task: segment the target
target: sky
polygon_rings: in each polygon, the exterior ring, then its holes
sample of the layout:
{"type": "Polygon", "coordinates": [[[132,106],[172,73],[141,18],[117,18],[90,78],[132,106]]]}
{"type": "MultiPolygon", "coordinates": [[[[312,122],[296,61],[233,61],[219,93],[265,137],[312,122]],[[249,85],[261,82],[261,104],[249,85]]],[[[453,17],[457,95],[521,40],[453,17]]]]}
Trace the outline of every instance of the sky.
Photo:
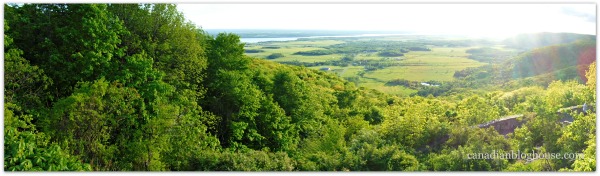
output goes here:
{"type": "Polygon", "coordinates": [[[298,29],[333,30],[365,30],[388,31],[407,31],[431,34],[465,34],[487,36],[506,36],[520,33],[543,32],[565,32],[585,34],[596,34],[596,4],[591,4],[179,4],[178,8],[183,12],[187,19],[204,29],[298,29]]]}

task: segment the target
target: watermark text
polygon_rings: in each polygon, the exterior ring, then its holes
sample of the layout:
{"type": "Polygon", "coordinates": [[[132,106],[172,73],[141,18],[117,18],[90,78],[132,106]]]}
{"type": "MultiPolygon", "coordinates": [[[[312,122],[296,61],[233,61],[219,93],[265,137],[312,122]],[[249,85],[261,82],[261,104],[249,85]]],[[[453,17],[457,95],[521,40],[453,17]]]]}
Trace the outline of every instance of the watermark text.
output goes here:
{"type": "Polygon", "coordinates": [[[526,160],[549,159],[556,159],[560,160],[564,159],[571,160],[580,159],[584,157],[584,153],[542,153],[534,151],[530,153],[525,153],[518,150],[516,151],[510,150],[512,151],[498,151],[494,150],[489,153],[468,153],[466,156],[467,159],[509,159],[526,160]]]}

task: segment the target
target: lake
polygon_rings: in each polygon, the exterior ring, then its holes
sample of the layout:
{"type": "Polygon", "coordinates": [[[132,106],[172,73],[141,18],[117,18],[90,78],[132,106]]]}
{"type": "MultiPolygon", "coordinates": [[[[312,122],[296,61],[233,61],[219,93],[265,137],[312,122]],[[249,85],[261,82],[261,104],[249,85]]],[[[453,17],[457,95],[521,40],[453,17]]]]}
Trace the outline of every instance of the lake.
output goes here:
{"type": "Polygon", "coordinates": [[[387,36],[406,35],[415,35],[413,34],[362,34],[358,35],[350,35],[330,36],[320,36],[300,37],[292,37],[272,38],[242,38],[240,39],[242,43],[254,43],[272,41],[291,41],[296,40],[302,38],[332,38],[351,37],[368,37],[387,36]]]}
{"type": "Polygon", "coordinates": [[[297,37],[295,38],[289,37],[291,38],[242,38],[240,39],[242,43],[254,43],[270,41],[291,41],[299,39],[297,37]]]}

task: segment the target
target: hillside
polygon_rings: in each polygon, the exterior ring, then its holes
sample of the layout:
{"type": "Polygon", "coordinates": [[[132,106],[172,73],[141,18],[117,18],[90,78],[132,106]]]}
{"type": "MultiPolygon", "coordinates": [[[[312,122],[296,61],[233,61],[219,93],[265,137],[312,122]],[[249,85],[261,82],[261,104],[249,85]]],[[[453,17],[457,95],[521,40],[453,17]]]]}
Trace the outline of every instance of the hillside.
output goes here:
{"type": "Polygon", "coordinates": [[[595,40],[579,40],[574,42],[531,49],[514,57],[502,60],[500,63],[488,65],[476,68],[471,68],[459,71],[454,74],[455,78],[481,84],[503,85],[511,81],[508,85],[512,85],[518,82],[519,85],[542,85],[546,86],[551,82],[557,80],[561,80],[565,81],[574,79],[583,83],[587,82],[585,74],[588,69],[590,64],[596,60],[596,45],[595,40]]]}
{"type": "MultiPolygon", "coordinates": [[[[583,66],[587,66],[596,60],[596,40],[579,40],[574,42],[566,44],[548,46],[534,49],[518,56],[512,60],[505,64],[511,72],[513,78],[518,77],[523,78],[547,73],[570,67],[581,65],[583,66]]],[[[584,77],[585,70],[578,70],[580,78],[584,77]]]]}
{"type": "Polygon", "coordinates": [[[536,33],[520,34],[513,37],[507,38],[502,42],[509,47],[517,48],[527,50],[547,46],[553,45],[564,44],[573,42],[577,40],[595,40],[596,37],[593,35],[580,34],[568,33],[550,33],[547,32],[543,33],[536,33]]]}

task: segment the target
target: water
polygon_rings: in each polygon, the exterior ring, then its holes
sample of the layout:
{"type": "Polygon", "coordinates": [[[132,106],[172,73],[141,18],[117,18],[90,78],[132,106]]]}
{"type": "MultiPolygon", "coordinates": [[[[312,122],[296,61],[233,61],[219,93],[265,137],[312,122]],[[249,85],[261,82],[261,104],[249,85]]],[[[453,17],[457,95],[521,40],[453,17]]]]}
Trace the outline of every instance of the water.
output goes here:
{"type": "Polygon", "coordinates": [[[297,40],[301,38],[333,38],[352,37],[368,37],[387,36],[407,35],[412,35],[410,34],[362,34],[358,35],[351,35],[331,36],[320,36],[300,37],[293,37],[273,38],[242,38],[240,39],[242,43],[254,43],[272,41],[292,41],[297,40]]]}
{"type": "Polygon", "coordinates": [[[287,37],[285,38],[242,38],[240,39],[242,43],[254,43],[270,41],[291,41],[299,39],[297,38],[287,37]]]}

